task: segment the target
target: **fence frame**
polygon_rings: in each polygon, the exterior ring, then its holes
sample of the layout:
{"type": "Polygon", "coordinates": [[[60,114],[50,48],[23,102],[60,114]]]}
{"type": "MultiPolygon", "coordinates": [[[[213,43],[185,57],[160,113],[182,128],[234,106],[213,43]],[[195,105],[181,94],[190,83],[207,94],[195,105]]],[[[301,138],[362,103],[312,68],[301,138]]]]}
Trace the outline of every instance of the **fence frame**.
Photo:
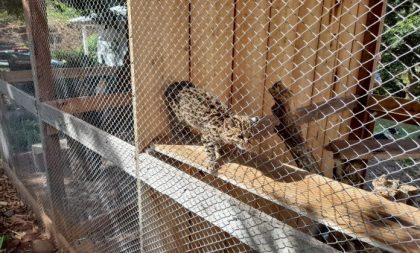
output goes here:
{"type": "MultiPolygon", "coordinates": [[[[167,164],[146,153],[140,153],[136,151],[139,146],[138,139],[135,146],[131,145],[104,131],[70,114],[76,111],[55,107],[61,103],[74,103],[70,108],[76,107],[80,100],[85,98],[76,98],[73,102],[53,100],[52,71],[49,63],[50,57],[47,35],[33,34],[33,24],[46,26],[46,14],[42,12],[42,0],[33,1],[29,0],[22,0],[25,8],[25,17],[31,41],[31,58],[33,78],[36,89],[36,97],[31,96],[18,89],[6,81],[29,80],[28,72],[22,73],[21,79],[15,79],[2,75],[7,80],[0,80],[0,92],[6,95],[30,112],[38,117],[40,124],[44,150],[44,158],[47,162],[47,172],[53,170],[56,174],[60,168],[54,160],[59,157],[54,150],[59,151],[58,130],[64,133],[100,155],[107,158],[132,176],[147,184],[157,191],[169,196],[184,207],[217,226],[218,222],[212,216],[195,209],[187,199],[172,192],[169,186],[158,184],[156,179],[163,179],[169,175],[173,175],[182,182],[191,182],[198,187],[205,189],[202,198],[211,198],[206,192],[213,192],[217,196],[229,203],[235,203],[232,210],[240,210],[254,218],[257,217],[263,221],[254,234],[263,241],[268,240],[262,232],[267,227],[281,228],[277,233],[285,227],[289,234],[301,235],[303,239],[301,243],[320,247],[324,250],[332,250],[328,245],[319,245],[314,239],[263,213],[245,204],[193,177],[173,166],[167,164]],[[158,164],[165,170],[158,172],[147,167],[150,162],[158,164]],[[42,69],[42,75],[39,73],[38,69],[42,69]]],[[[373,245],[391,251],[395,249],[388,245],[390,239],[386,238],[381,243],[380,238],[371,239],[368,232],[359,238],[360,234],[342,228],[339,221],[330,216],[326,217],[320,212],[316,213],[307,212],[302,206],[290,206],[293,196],[268,196],[258,191],[254,185],[245,185],[230,175],[227,169],[215,177],[276,204],[284,206],[324,224],[330,226],[373,245]]],[[[330,199],[340,199],[338,192],[351,191],[371,200],[376,203],[381,203],[380,207],[390,211],[389,215],[399,216],[394,212],[404,210],[414,215],[417,211],[405,204],[395,203],[373,194],[347,185],[342,184],[321,176],[309,176],[305,174],[305,178],[310,183],[315,194],[322,195],[319,189],[326,184],[336,190],[327,194],[330,199]]],[[[60,209],[64,203],[54,195],[63,191],[63,177],[53,178],[50,174],[47,185],[59,187],[50,189],[51,201],[60,209]]],[[[24,187],[14,175],[12,170],[5,164],[6,170],[15,183],[24,189],[24,187]]],[[[40,207],[29,197],[25,197],[40,217],[44,215],[37,212],[40,207]]],[[[370,225],[368,220],[378,216],[374,212],[369,215],[360,216],[361,220],[370,225]]],[[[404,249],[417,249],[415,243],[411,242],[403,246],[399,245],[393,245],[404,249]]],[[[254,243],[245,239],[241,241],[255,249],[264,250],[254,243]]],[[[56,214],[51,223],[56,227],[61,227],[59,216],[56,214]]],[[[191,165],[191,161],[186,161],[181,155],[172,159],[191,165]]],[[[406,228],[405,232],[416,239],[416,233],[406,228]]],[[[52,229],[58,240],[63,236],[56,229],[52,229]]],[[[209,171],[196,164],[192,166],[206,173],[209,171]]],[[[133,102],[128,95],[124,94],[127,105],[133,102]]],[[[225,232],[241,237],[234,229],[225,232]]],[[[165,151],[156,147],[154,151],[166,155],[165,151]]],[[[337,203],[337,208],[344,208],[347,203],[337,203]]],[[[420,223],[420,213],[413,220],[420,223]]],[[[102,108],[93,106],[89,110],[95,111],[102,108]]],[[[104,99],[104,97],[92,97],[91,100],[104,99]]],[[[252,231],[250,225],[241,224],[252,231]]],[[[21,189],[25,196],[30,194],[21,189]]],[[[361,200],[353,200],[357,211],[356,202],[361,200]]],[[[66,243],[62,243],[67,248],[71,247],[66,243]]],[[[290,169],[300,171],[299,167],[290,169]]],[[[259,171],[252,167],[251,171],[259,171]]],[[[297,181],[290,185],[298,185],[297,181]]],[[[373,227],[372,231],[379,228],[373,227]]],[[[269,234],[274,237],[278,235],[269,234]]]]}

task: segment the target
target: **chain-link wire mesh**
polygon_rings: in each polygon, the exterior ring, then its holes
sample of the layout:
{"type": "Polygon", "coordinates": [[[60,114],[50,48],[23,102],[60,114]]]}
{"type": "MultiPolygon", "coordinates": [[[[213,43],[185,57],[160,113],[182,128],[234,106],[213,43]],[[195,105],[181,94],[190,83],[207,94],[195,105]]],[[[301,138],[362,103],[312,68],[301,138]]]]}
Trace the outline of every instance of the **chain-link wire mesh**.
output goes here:
{"type": "Polygon", "coordinates": [[[250,1],[186,1],[104,0],[90,1],[68,0],[24,1],[31,47],[34,86],[8,81],[39,101],[34,115],[18,105],[19,99],[9,94],[2,107],[2,157],[42,204],[70,245],[79,252],[347,252],[417,252],[419,248],[420,95],[419,73],[420,7],[416,1],[404,0],[372,1],[296,1],[274,0],[250,1]]]}

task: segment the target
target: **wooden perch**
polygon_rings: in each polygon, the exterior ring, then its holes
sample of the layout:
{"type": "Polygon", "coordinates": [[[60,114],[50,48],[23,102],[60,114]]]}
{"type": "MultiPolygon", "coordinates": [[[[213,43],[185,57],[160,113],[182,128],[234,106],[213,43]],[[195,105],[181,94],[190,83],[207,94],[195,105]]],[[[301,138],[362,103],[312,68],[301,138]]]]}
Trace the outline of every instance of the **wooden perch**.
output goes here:
{"type": "MultiPolygon", "coordinates": [[[[417,241],[420,237],[420,232],[416,227],[420,222],[420,212],[417,208],[400,203],[395,203],[374,194],[319,175],[311,174],[298,168],[285,164],[276,167],[275,176],[265,173],[269,171],[273,172],[272,163],[268,167],[265,162],[258,163],[258,170],[256,165],[233,162],[222,164],[217,173],[217,177],[233,185],[295,212],[312,219],[365,242],[389,251],[401,251],[416,252],[418,248],[417,241]]],[[[206,156],[203,146],[169,145],[154,145],[153,150],[209,174],[206,156]]]]}
{"type": "Polygon", "coordinates": [[[388,179],[386,175],[382,175],[372,181],[373,189],[373,193],[393,201],[401,202],[412,206],[417,207],[420,203],[420,190],[417,186],[401,183],[400,180],[396,180],[388,179]]]}
{"type": "Polygon", "coordinates": [[[306,146],[306,142],[302,136],[299,126],[296,124],[297,120],[290,112],[291,112],[288,102],[291,97],[289,90],[279,81],[272,86],[269,90],[275,101],[275,104],[272,108],[273,115],[277,117],[280,122],[280,124],[275,127],[277,135],[282,138],[289,149],[297,165],[301,168],[313,173],[321,174],[321,171],[319,165],[313,156],[311,150],[306,146]]]}
{"type": "Polygon", "coordinates": [[[85,112],[98,111],[107,109],[120,107],[127,106],[131,105],[131,95],[126,93],[115,93],[117,94],[102,95],[92,96],[80,97],[65,99],[51,101],[45,102],[67,113],[80,113],[85,112]]]}

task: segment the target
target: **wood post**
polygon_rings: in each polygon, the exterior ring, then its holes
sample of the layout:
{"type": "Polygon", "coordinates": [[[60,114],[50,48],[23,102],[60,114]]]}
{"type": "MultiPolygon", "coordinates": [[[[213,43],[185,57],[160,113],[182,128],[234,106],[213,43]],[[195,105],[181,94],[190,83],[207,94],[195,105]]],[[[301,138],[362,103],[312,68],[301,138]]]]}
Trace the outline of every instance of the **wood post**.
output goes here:
{"type": "MultiPolygon", "coordinates": [[[[45,0],[38,0],[34,1],[28,0],[22,0],[22,4],[24,9],[25,20],[30,43],[31,55],[31,61],[36,99],[38,103],[55,99],[55,91],[53,83],[53,78],[51,66],[51,56],[49,46],[49,31],[47,17],[45,0]]],[[[49,190],[50,201],[52,202],[54,218],[58,228],[62,230],[64,227],[64,223],[59,217],[64,216],[65,202],[65,195],[63,169],[64,164],[62,162],[61,151],[58,132],[50,126],[39,120],[42,143],[44,151],[43,155],[46,163],[47,170],[47,179],[49,190]]]]}

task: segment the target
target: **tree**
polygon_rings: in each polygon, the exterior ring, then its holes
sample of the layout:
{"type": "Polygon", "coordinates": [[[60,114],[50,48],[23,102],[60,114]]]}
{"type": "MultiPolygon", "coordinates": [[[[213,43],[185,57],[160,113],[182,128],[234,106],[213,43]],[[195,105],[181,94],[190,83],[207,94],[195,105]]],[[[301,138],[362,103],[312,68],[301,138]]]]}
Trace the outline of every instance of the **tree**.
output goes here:
{"type": "Polygon", "coordinates": [[[383,84],[377,91],[379,94],[386,95],[391,93],[397,96],[413,99],[418,99],[420,95],[420,86],[419,82],[420,78],[420,49],[419,45],[420,39],[420,20],[419,7],[413,1],[403,0],[388,0],[387,13],[385,20],[385,27],[381,45],[382,59],[379,67],[379,71],[383,84]]]}

